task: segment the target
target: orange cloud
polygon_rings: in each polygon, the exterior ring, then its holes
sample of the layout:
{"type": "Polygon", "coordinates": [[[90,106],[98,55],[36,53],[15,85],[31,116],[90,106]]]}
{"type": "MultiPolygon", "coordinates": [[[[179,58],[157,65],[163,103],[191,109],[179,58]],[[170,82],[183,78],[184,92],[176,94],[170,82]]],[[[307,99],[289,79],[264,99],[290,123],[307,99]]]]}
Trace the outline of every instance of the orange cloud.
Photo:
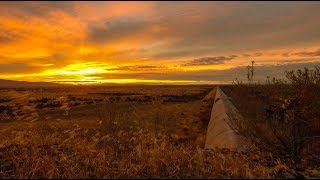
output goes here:
{"type": "Polygon", "coordinates": [[[0,2],[0,74],[1,78],[50,81],[54,80],[69,81],[77,80],[90,81],[107,81],[106,77],[112,75],[112,79],[122,78],[130,81],[139,80],[129,76],[142,75],[154,82],[158,77],[164,80],[165,74],[176,74],[167,78],[186,76],[183,80],[187,81],[204,72],[217,70],[226,71],[235,68],[245,66],[252,60],[256,61],[258,66],[268,66],[274,64],[293,62],[312,62],[316,61],[320,40],[320,24],[316,21],[320,16],[319,10],[320,3],[314,2],[289,3],[285,2],[280,6],[275,2],[130,2],[0,2]],[[106,69],[119,69],[110,72],[106,69]]]}

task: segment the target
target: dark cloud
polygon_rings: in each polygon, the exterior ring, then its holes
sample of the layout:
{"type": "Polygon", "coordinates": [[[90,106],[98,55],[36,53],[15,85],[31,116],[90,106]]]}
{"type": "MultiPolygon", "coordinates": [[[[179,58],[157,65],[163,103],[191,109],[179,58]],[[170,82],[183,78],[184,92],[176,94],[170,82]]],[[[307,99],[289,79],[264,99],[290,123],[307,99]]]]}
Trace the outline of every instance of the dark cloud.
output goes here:
{"type": "MultiPolygon", "coordinates": [[[[216,47],[215,52],[220,51],[227,51],[243,49],[256,49],[271,48],[302,44],[304,42],[320,42],[320,31],[318,31],[320,24],[316,22],[315,17],[320,17],[320,11],[317,10],[320,4],[318,2],[310,3],[291,3],[285,2],[281,3],[275,2],[229,2],[225,3],[239,8],[233,8],[229,13],[227,8],[221,8],[228,12],[217,17],[215,11],[210,12],[206,12],[207,18],[206,23],[200,23],[176,25],[169,20],[170,25],[170,29],[174,29],[175,32],[180,32],[183,38],[171,45],[170,49],[179,49],[186,46],[190,47],[193,51],[197,51],[197,48],[207,46],[216,47]],[[179,29],[181,26],[183,30],[179,29]]],[[[188,15],[180,16],[181,19],[188,19],[188,15]]],[[[181,9],[177,6],[176,11],[181,12],[181,9]]]]}
{"type": "Polygon", "coordinates": [[[282,56],[287,57],[291,56],[290,55],[290,53],[283,53],[282,56]]]}
{"type": "Polygon", "coordinates": [[[295,63],[301,63],[316,62],[320,60],[317,58],[312,58],[308,57],[306,58],[290,59],[284,59],[278,62],[278,64],[282,64],[295,63]]]}
{"type": "Polygon", "coordinates": [[[121,39],[142,31],[143,29],[147,27],[146,24],[147,22],[142,19],[140,19],[136,17],[114,17],[116,18],[111,18],[107,20],[106,20],[104,24],[95,23],[91,23],[87,26],[89,27],[88,34],[88,38],[90,42],[97,43],[103,43],[121,39]]]}
{"type": "Polygon", "coordinates": [[[71,83],[69,82],[74,83],[80,83],[93,82],[97,82],[95,81],[81,81],[83,80],[79,81],[74,81],[76,80],[72,81],[60,80],[62,81],[50,81],[52,82],[65,83],[71,83]]]}
{"type": "Polygon", "coordinates": [[[74,2],[62,1],[48,1],[44,2],[44,1],[40,2],[36,2],[26,1],[25,2],[21,1],[17,2],[18,1],[5,1],[1,2],[0,10],[5,13],[8,13],[15,16],[26,19],[31,16],[37,16],[42,17],[53,11],[59,11],[57,10],[63,11],[67,13],[76,13],[76,9],[74,7],[74,2]]]}
{"type": "Polygon", "coordinates": [[[0,35],[0,43],[7,43],[13,41],[13,39],[7,36],[0,35]]]}
{"type": "Polygon", "coordinates": [[[60,68],[66,65],[64,64],[68,62],[73,62],[70,60],[65,60],[68,59],[72,59],[72,56],[69,55],[62,51],[58,53],[55,53],[40,57],[13,57],[2,55],[0,55],[0,74],[3,73],[8,73],[13,72],[11,73],[17,72],[21,72],[26,69],[26,72],[31,72],[38,71],[46,69],[46,67],[40,65],[53,64],[55,68],[60,68]],[[8,61],[11,63],[1,63],[1,62],[5,62],[8,61]],[[31,65],[31,64],[39,64],[37,65],[31,65]],[[30,64],[30,63],[27,62],[33,62],[30,64]]]}
{"type": "Polygon", "coordinates": [[[199,46],[195,48],[191,46],[189,47],[181,47],[183,46],[174,47],[170,45],[169,46],[163,45],[165,46],[160,46],[149,49],[145,49],[142,51],[140,51],[140,52],[145,54],[154,58],[164,59],[179,58],[187,58],[191,56],[202,56],[202,55],[212,51],[215,49],[211,46],[207,47],[201,46],[199,44],[199,46]]]}
{"type": "Polygon", "coordinates": [[[294,55],[308,57],[315,57],[320,56],[320,49],[319,49],[315,51],[311,51],[307,52],[306,51],[304,52],[294,53],[294,55]]]}
{"type": "Polygon", "coordinates": [[[124,66],[116,68],[106,69],[109,70],[113,70],[128,71],[145,71],[152,70],[165,69],[168,67],[162,66],[153,66],[147,65],[145,66],[124,66]]]}
{"type": "Polygon", "coordinates": [[[229,61],[233,59],[238,56],[233,55],[229,57],[222,56],[214,57],[205,57],[197,59],[192,60],[188,62],[187,62],[181,66],[193,66],[208,65],[212,65],[223,64],[227,61],[229,61]]]}
{"type": "Polygon", "coordinates": [[[0,23],[0,43],[4,43],[3,44],[12,42],[22,38],[24,35],[21,33],[19,33],[13,30],[10,30],[5,27],[1,24],[1,21],[0,23]]]}
{"type": "Polygon", "coordinates": [[[255,53],[251,54],[242,54],[243,57],[258,57],[263,55],[263,53],[255,53]]]}
{"type": "Polygon", "coordinates": [[[1,74],[6,74],[23,73],[29,73],[37,71],[40,71],[45,68],[37,66],[33,66],[22,62],[13,62],[15,63],[0,64],[0,70],[1,74]]]}
{"type": "MultiPolygon", "coordinates": [[[[318,2],[297,3],[291,2],[221,2],[155,2],[153,13],[147,12],[142,15],[132,14],[131,16],[127,14],[121,16],[106,12],[106,17],[112,17],[108,19],[100,19],[96,21],[87,21],[82,19],[88,29],[87,33],[89,42],[98,43],[105,43],[113,41],[120,42],[127,37],[134,38],[138,36],[153,36],[153,45],[160,41],[165,41],[163,46],[153,46],[148,50],[149,44],[144,44],[148,51],[145,53],[155,58],[184,58],[202,56],[209,53],[220,53],[247,48],[257,49],[270,47],[277,47],[295,43],[316,41],[319,42],[320,32],[318,30],[320,27],[316,20],[320,15],[318,10],[319,6],[318,2]],[[160,30],[153,34],[152,27],[160,30]],[[166,40],[174,39],[174,41],[166,41],[166,40]]],[[[99,2],[56,2],[2,2],[3,10],[9,12],[13,9],[26,17],[34,16],[43,17],[49,12],[60,11],[73,15],[73,17],[84,17],[80,10],[77,11],[75,4],[81,4],[87,7],[94,7],[98,11],[104,11],[107,6],[99,2]],[[8,7],[12,8],[7,11],[8,7]]],[[[249,56],[260,56],[252,54],[249,56]]],[[[102,13],[97,13],[100,17],[102,13]]],[[[8,39],[3,38],[4,41],[8,39]]]]}
{"type": "Polygon", "coordinates": [[[161,69],[165,68],[165,66],[135,66],[139,69],[161,69]]]}

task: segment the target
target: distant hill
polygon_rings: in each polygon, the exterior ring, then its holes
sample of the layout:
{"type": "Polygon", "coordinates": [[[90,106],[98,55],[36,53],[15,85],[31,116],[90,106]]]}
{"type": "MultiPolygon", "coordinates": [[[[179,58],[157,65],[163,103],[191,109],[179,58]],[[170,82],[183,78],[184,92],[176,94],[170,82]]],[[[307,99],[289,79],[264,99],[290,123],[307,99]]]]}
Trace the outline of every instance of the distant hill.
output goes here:
{"type": "Polygon", "coordinates": [[[8,80],[0,79],[0,87],[47,87],[58,86],[60,85],[56,83],[44,82],[32,82],[22,81],[18,81],[8,80]]]}

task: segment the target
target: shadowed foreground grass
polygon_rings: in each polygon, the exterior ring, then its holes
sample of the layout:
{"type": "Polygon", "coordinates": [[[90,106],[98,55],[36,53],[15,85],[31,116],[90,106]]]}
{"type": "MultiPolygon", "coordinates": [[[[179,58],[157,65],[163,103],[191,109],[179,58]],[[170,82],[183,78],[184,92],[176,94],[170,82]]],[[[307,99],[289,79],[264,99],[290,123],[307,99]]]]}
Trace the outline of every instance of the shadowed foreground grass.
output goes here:
{"type": "Polygon", "coordinates": [[[0,175],[1,178],[114,178],[129,178],[133,177],[138,178],[180,178],[268,178],[277,177],[280,171],[287,169],[285,165],[283,165],[269,154],[265,154],[260,152],[250,153],[237,153],[226,150],[204,150],[201,148],[196,148],[191,144],[174,144],[167,136],[146,131],[142,129],[138,129],[131,131],[126,131],[120,130],[112,134],[103,133],[103,128],[83,128],[76,125],[67,128],[58,124],[50,125],[46,124],[36,124],[24,125],[23,130],[19,128],[1,131],[0,158],[1,162],[0,175]]]}

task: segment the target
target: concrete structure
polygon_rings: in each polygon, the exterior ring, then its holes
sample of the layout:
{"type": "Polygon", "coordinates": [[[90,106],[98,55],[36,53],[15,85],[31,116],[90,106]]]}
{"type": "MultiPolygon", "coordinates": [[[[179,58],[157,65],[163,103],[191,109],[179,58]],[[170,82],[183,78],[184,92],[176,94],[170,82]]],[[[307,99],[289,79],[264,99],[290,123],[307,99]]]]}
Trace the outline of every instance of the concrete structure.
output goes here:
{"type": "Polygon", "coordinates": [[[215,98],[216,88],[212,89],[203,99],[204,101],[208,101],[216,99],[215,98]]]}
{"type": "Polygon", "coordinates": [[[235,127],[233,123],[232,119],[237,119],[241,121],[242,117],[238,111],[231,102],[229,96],[228,98],[218,86],[216,89],[216,93],[213,108],[212,108],[210,121],[208,127],[205,146],[206,149],[215,148],[227,148],[239,151],[243,150],[247,146],[245,141],[237,132],[234,127],[235,127]]]}

